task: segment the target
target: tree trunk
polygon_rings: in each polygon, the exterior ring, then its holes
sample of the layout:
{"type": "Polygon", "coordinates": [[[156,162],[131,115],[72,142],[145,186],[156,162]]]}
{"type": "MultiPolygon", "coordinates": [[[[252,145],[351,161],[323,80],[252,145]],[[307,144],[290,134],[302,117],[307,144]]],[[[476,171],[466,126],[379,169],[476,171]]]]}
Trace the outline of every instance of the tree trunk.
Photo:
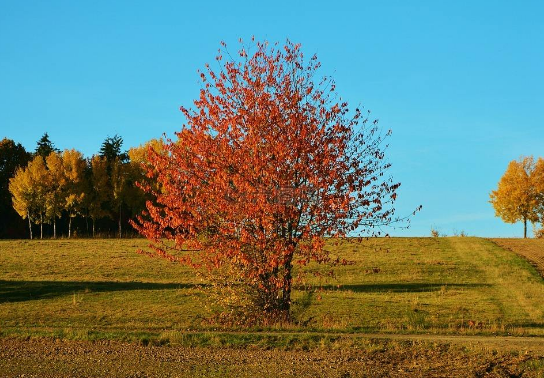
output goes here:
{"type": "Polygon", "coordinates": [[[68,238],[72,237],[71,236],[71,228],[72,218],[73,217],[69,216],[69,227],[68,238]]]}
{"type": "Polygon", "coordinates": [[[289,243],[293,248],[293,249],[287,258],[284,264],[285,273],[284,278],[284,282],[282,292],[282,306],[281,311],[283,320],[290,321],[290,308],[291,302],[292,280],[292,262],[294,251],[296,246],[292,239],[293,235],[293,226],[291,222],[288,222],[287,229],[287,234],[289,239],[289,243]]]}
{"type": "Polygon", "coordinates": [[[92,218],[92,235],[94,239],[95,236],[95,220],[96,219],[92,218]]]}
{"type": "Polygon", "coordinates": [[[122,218],[122,204],[120,204],[119,207],[119,222],[118,226],[119,230],[119,238],[121,238],[122,234],[122,224],[121,226],[122,218]]]}
{"type": "Polygon", "coordinates": [[[287,260],[284,265],[285,272],[283,289],[282,292],[282,306],[281,310],[282,314],[281,316],[283,319],[281,320],[289,321],[290,319],[291,292],[292,290],[292,259],[292,255],[287,258],[287,260]]]}
{"type": "Polygon", "coordinates": [[[53,238],[56,239],[56,217],[54,217],[53,222],[53,238]]]}
{"type": "Polygon", "coordinates": [[[33,237],[32,230],[32,225],[30,216],[29,212],[27,212],[27,216],[29,225],[30,238],[32,241],[33,237]]]}
{"type": "Polygon", "coordinates": [[[527,238],[527,218],[524,218],[524,238],[527,238]]]}
{"type": "Polygon", "coordinates": [[[43,239],[43,221],[40,221],[40,239],[43,239]]]}

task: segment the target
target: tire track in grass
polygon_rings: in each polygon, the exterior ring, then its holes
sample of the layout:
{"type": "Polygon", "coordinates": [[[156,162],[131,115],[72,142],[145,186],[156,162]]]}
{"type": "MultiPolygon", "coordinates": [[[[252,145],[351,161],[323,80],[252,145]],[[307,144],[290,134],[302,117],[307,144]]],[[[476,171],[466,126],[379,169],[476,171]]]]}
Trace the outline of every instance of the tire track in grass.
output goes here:
{"type": "Polygon", "coordinates": [[[542,299],[544,295],[544,284],[531,273],[529,264],[517,255],[500,247],[488,240],[472,238],[451,238],[451,244],[464,259],[466,263],[476,266],[485,278],[487,284],[491,285],[489,290],[493,290],[493,295],[489,296],[489,300],[497,306],[502,315],[504,323],[514,326],[518,323],[531,323],[539,327],[544,327],[543,317],[544,313],[544,305],[542,299]]]}
{"type": "Polygon", "coordinates": [[[528,261],[538,272],[544,280],[544,239],[523,239],[503,238],[498,239],[489,239],[495,244],[502,248],[518,254],[528,261]]]}

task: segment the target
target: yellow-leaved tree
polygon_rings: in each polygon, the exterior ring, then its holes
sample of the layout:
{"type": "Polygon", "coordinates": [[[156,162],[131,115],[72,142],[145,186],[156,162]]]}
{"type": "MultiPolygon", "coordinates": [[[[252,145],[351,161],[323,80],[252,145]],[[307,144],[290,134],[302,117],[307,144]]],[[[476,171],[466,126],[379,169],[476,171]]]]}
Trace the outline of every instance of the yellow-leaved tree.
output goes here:
{"type": "Polygon", "coordinates": [[[61,218],[64,205],[64,201],[66,194],[66,179],[63,164],[62,155],[54,150],[46,157],[47,177],[41,184],[45,186],[46,196],[46,223],[52,222],[53,226],[53,238],[56,238],[56,219],[61,218]]]}
{"type": "Polygon", "coordinates": [[[28,219],[29,223],[30,238],[32,239],[32,223],[40,224],[40,238],[43,238],[43,224],[46,219],[49,176],[44,159],[41,155],[36,155],[26,168],[19,168],[16,172],[14,177],[9,180],[9,190],[12,195],[12,200],[14,208],[23,219],[28,219]]]}
{"type": "Polygon", "coordinates": [[[535,168],[533,174],[533,181],[537,194],[538,209],[540,228],[535,228],[534,232],[536,237],[540,238],[544,238],[544,158],[539,158],[535,164],[535,168]]]}
{"type": "Polygon", "coordinates": [[[543,162],[540,158],[536,165],[533,156],[522,157],[518,160],[511,161],[508,166],[506,171],[499,181],[497,190],[492,191],[490,195],[490,201],[494,207],[496,216],[501,218],[508,223],[515,223],[522,220],[524,226],[524,238],[527,238],[527,222],[537,223],[542,216],[541,212],[543,207],[542,200],[543,194],[541,186],[542,178],[538,176],[544,172],[543,162]]]}
{"type": "Polygon", "coordinates": [[[87,187],[84,206],[87,208],[88,215],[92,220],[92,236],[95,237],[95,226],[96,220],[106,217],[112,217],[107,205],[110,197],[109,193],[110,189],[110,184],[107,172],[107,159],[100,156],[96,155],[92,157],[90,164],[90,176],[87,181],[87,187]]]}
{"type": "Polygon", "coordinates": [[[129,163],[126,168],[128,173],[127,178],[129,185],[126,185],[125,192],[126,202],[131,212],[131,215],[134,216],[142,212],[145,208],[146,200],[152,199],[138,186],[151,184],[146,177],[146,169],[149,165],[149,162],[147,158],[149,147],[159,153],[162,151],[163,147],[161,140],[153,139],[137,147],[130,148],[128,152],[129,159],[129,163]]]}
{"type": "Polygon", "coordinates": [[[63,169],[65,181],[65,195],[63,203],[64,209],[67,213],[69,218],[68,237],[70,238],[72,233],[71,231],[72,219],[83,212],[82,208],[85,196],[85,175],[86,163],[81,152],[71,149],[73,150],[65,150],[62,155],[63,169]]]}

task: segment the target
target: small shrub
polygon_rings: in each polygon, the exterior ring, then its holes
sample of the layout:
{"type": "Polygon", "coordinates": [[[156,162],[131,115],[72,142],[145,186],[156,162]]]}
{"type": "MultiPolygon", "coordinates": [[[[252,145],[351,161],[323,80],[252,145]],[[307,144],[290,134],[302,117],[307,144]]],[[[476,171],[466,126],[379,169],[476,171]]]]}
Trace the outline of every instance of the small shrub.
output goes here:
{"type": "Polygon", "coordinates": [[[439,231],[433,228],[431,228],[431,236],[434,237],[439,237],[440,235],[439,231]]]}
{"type": "Polygon", "coordinates": [[[453,236],[458,237],[466,237],[468,236],[465,231],[461,230],[460,232],[455,229],[454,228],[453,235],[453,236]]]}
{"type": "Polygon", "coordinates": [[[534,237],[537,238],[541,239],[544,238],[544,224],[541,228],[537,229],[535,227],[534,232],[534,237]]]}

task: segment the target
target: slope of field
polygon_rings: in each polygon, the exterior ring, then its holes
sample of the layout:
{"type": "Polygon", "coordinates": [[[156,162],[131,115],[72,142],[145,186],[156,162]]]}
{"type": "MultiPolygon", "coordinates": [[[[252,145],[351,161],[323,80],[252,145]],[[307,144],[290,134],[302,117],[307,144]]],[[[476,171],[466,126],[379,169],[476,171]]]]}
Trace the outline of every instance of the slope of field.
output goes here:
{"type": "MultiPolygon", "coordinates": [[[[272,329],[279,332],[412,333],[544,336],[544,282],[533,267],[523,259],[487,240],[475,238],[390,238],[330,246],[332,253],[353,260],[355,264],[339,267],[336,271],[336,278],[322,282],[310,276],[309,281],[320,288],[309,295],[295,290],[293,310],[296,324],[272,329]]],[[[136,249],[147,244],[142,240],[108,240],[0,241],[0,331],[1,335],[52,336],[73,339],[113,339],[187,343],[186,330],[198,332],[215,330],[221,327],[208,321],[209,315],[205,305],[208,297],[200,282],[189,269],[165,261],[136,254],[136,249]]],[[[309,270],[323,268],[312,266],[309,270]]]]}
{"type": "Polygon", "coordinates": [[[540,273],[544,278],[544,239],[525,239],[518,238],[514,239],[492,239],[496,244],[503,248],[510,250],[527,259],[540,273]]]}

